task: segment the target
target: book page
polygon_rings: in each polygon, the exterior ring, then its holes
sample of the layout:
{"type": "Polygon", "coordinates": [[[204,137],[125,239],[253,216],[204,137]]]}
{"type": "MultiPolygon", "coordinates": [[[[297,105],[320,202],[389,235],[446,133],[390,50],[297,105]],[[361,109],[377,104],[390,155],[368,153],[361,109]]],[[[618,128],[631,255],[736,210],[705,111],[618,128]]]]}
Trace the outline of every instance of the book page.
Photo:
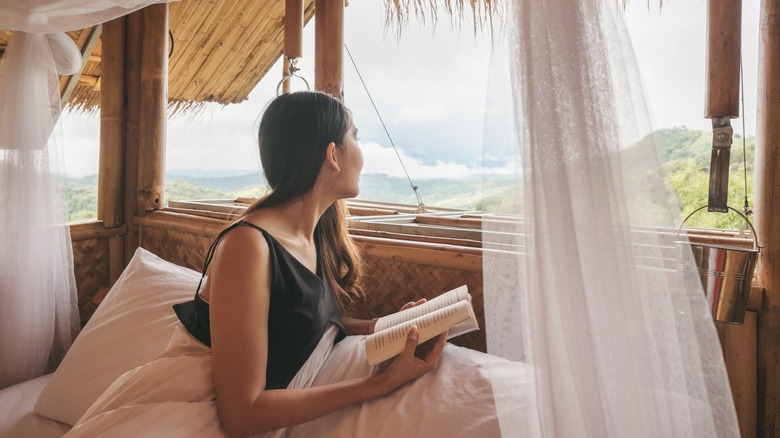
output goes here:
{"type": "Polygon", "coordinates": [[[473,318],[473,312],[470,302],[466,300],[454,304],[379,332],[367,336],[365,342],[367,359],[371,366],[400,354],[405,348],[408,331],[412,325],[417,325],[419,332],[418,344],[424,342],[438,335],[462,322],[473,318]]]}
{"type": "Polygon", "coordinates": [[[398,325],[447,306],[469,299],[468,286],[464,285],[442,294],[430,300],[423,304],[401,311],[386,316],[378,319],[375,326],[375,333],[393,326],[398,325]]]}

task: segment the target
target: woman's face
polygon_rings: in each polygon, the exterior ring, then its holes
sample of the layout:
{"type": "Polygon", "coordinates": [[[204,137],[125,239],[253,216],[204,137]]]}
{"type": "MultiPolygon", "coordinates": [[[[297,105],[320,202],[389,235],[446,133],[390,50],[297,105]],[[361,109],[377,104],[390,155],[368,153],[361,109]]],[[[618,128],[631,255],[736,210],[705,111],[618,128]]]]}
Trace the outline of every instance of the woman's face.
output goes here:
{"type": "Polygon", "coordinates": [[[359,193],[359,178],[364,162],[362,152],[358,144],[357,129],[352,121],[347,132],[336,149],[340,155],[342,164],[341,169],[342,174],[339,178],[340,185],[342,190],[343,198],[355,198],[359,193]]]}

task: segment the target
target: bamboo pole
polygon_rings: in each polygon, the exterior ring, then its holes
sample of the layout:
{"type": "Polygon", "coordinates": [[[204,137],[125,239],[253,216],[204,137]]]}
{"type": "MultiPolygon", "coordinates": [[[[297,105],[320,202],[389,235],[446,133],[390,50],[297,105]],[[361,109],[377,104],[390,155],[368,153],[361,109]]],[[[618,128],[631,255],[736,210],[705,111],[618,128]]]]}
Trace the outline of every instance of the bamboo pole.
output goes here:
{"type": "Polygon", "coordinates": [[[453,254],[457,256],[481,256],[484,251],[480,248],[466,247],[449,244],[431,243],[418,241],[398,240],[364,236],[352,236],[356,242],[373,243],[383,245],[393,246],[400,251],[407,251],[411,253],[422,250],[427,250],[445,253],[453,254]]]}
{"type": "Polygon", "coordinates": [[[82,53],[82,60],[81,67],[78,72],[68,77],[61,95],[61,99],[63,106],[69,101],[82,74],[85,65],[100,39],[103,29],[101,24],[93,27],[81,51],[82,53]]]}
{"type": "Polygon", "coordinates": [[[461,228],[482,229],[482,220],[478,219],[466,219],[458,217],[430,216],[419,215],[415,221],[417,223],[431,225],[443,225],[461,228]]]}
{"type": "Polygon", "coordinates": [[[763,303],[758,316],[758,414],[757,435],[771,437],[780,436],[780,358],[780,204],[777,200],[780,194],[780,0],[762,0],[760,16],[758,99],[758,109],[755,160],[755,199],[756,205],[755,226],[764,246],[759,256],[756,273],[756,281],[764,287],[763,303]]]}
{"type": "Polygon", "coordinates": [[[482,231],[452,228],[430,227],[423,228],[422,226],[411,224],[403,224],[374,222],[350,221],[349,228],[383,231],[415,235],[424,235],[429,236],[455,238],[471,240],[481,240],[483,235],[482,231]]]}
{"type": "Polygon", "coordinates": [[[156,211],[144,216],[137,216],[132,219],[133,223],[146,227],[163,229],[189,233],[205,237],[212,238],[220,231],[225,228],[226,224],[223,220],[163,211],[156,211]]]}
{"type": "Polygon", "coordinates": [[[287,58],[301,58],[303,54],[303,37],[302,37],[304,22],[304,4],[303,0],[286,0],[285,9],[284,36],[284,53],[287,58]]]}
{"type": "Polygon", "coordinates": [[[413,235],[372,230],[348,229],[351,236],[360,236],[375,237],[385,239],[400,240],[451,245],[475,248],[482,248],[482,243],[478,241],[462,239],[446,238],[426,236],[413,235]]]}
{"type": "Polygon", "coordinates": [[[100,146],[98,194],[98,219],[103,220],[105,228],[112,228],[124,224],[123,209],[123,151],[124,99],[125,17],[121,17],[104,24],[102,36],[103,41],[102,76],[106,79],[100,94],[100,146]]]}
{"type": "Polygon", "coordinates": [[[725,329],[725,340],[724,357],[737,414],[742,437],[756,437],[756,431],[756,312],[746,312],[744,324],[738,325],[726,324],[725,329]]]}
{"type": "Polygon", "coordinates": [[[461,254],[433,249],[419,248],[421,249],[413,249],[391,245],[388,241],[382,242],[381,239],[369,240],[365,240],[365,238],[355,238],[358,245],[362,250],[366,257],[421,264],[445,268],[457,269],[472,272],[482,272],[482,259],[481,255],[461,254]]]}
{"type": "Polygon", "coordinates": [[[216,212],[205,210],[171,207],[167,207],[162,211],[200,216],[209,218],[218,219],[226,222],[226,225],[238,218],[236,214],[224,212],[216,212]]]}
{"type": "Polygon", "coordinates": [[[709,0],[707,7],[707,62],[705,92],[705,118],[722,117],[737,118],[739,114],[740,57],[741,49],[741,0],[709,0]]]}
{"type": "Polygon", "coordinates": [[[137,207],[139,135],[139,120],[141,108],[140,93],[141,40],[143,36],[143,10],[128,14],[126,22],[125,75],[124,98],[126,102],[124,128],[125,159],[124,164],[124,220],[128,227],[124,248],[124,267],[130,261],[137,247],[138,227],[130,221],[137,207]]]}
{"type": "Polygon", "coordinates": [[[358,207],[348,206],[348,211],[350,215],[355,216],[377,216],[394,215],[399,213],[398,211],[394,210],[376,208],[358,207]]]}
{"type": "Polygon", "coordinates": [[[126,234],[126,227],[122,226],[114,228],[106,228],[99,222],[93,221],[95,222],[90,222],[70,224],[71,241],[77,241],[90,240],[122,236],[126,234]]]}
{"type": "Polygon", "coordinates": [[[168,72],[168,3],[150,5],[143,10],[143,32],[140,76],[141,80],[140,97],[143,109],[139,118],[139,132],[140,144],[138,162],[138,200],[136,214],[143,215],[148,211],[163,208],[163,197],[165,162],[165,144],[167,117],[166,113],[168,72]]]}
{"type": "Polygon", "coordinates": [[[343,31],[344,19],[344,0],[318,0],[316,4],[315,21],[315,89],[329,94],[343,100],[343,55],[344,35],[343,31]]]}
{"type": "Polygon", "coordinates": [[[108,241],[109,245],[109,286],[113,286],[114,284],[119,278],[124,269],[124,265],[122,262],[124,255],[124,242],[125,240],[123,236],[110,237],[108,241]]]}
{"type": "Polygon", "coordinates": [[[290,64],[289,59],[285,56],[283,56],[282,65],[283,69],[282,76],[282,80],[284,81],[282,85],[282,94],[286,94],[290,93],[290,86],[291,78],[288,78],[291,72],[290,64]]]}

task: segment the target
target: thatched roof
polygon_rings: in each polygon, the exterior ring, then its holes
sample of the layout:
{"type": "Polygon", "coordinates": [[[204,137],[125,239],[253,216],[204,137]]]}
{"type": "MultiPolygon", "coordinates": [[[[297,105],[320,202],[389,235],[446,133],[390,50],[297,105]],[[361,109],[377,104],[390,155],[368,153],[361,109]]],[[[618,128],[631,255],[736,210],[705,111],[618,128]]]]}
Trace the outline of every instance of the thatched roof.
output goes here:
{"type": "Polygon", "coordinates": [[[439,17],[439,6],[443,6],[449,19],[459,22],[462,21],[467,5],[473,18],[473,25],[475,30],[486,25],[491,28],[493,20],[499,13],[499,8],[501,1],[505,2],[521,0],[385,0],[385,8],[386,26],[397,28],[399,33],[412,16],[424,22],[430,22],[435,25],[439,17]]]}
{"type": "MultiPolygon", "coordinates": [[[[173,50],[169,62],[169,101],[172,106],[180,108],[203,102],[236,103],[243,102],[263,76],[267,73],[283,52],[285,0],[238,0],[224,1],[202,0],[184,0],[170,4],[169,25],[173,40],[173,50]]],[[[61,77],[61,89],[69,96],[68,105],[72,108],[91,110],[99,106],[100,99],[102,46],[98,31],[90,28],[68,33],[88,58],[80,77],[73,80],[68,77],[61,77]],[[65,91],[69,81],[77,82],[71,92],[65,91]]],[[[306,23],[314,15],[314,4],[312,0],[305,0],[304,19],[306,23]]],[[[0,51],[6,46],[11,35],[11,31],[0,31],[0,51]]]]}
{"type": "MultiPolygon", "coordinates": [[[[280,57],[283,51],[285,0],[239,0],[225,1],[203,0],[183,0],[170,4],[169,25],[173,40],[173,49],[169,62],[169,101],[171,106],[178,109],[191,107],[204,102],[239,103],[245,100],[256,85],[280,57]]],[[[90,110],[98,107],[100,101],[102,45],[99,26],[69,33],[87,59],[81,75],[61,78],[61,88],[70,108],[90,110]]],[[[385,0],[387,24],[400,30],[412,15],[434,24],[438,15],[437,0],[385,0]]],[[[475,27],[490,20],[496,8],[496,0],[442,0],[448,16],[460,20],[468,6],[473,11],[475,27]]],[[[314,1],[305,0],[304,19],[307,23],[314,15],[314,1]]],[[[0,55],[10,39],[11,31],[0,31],[0,55]]]]}

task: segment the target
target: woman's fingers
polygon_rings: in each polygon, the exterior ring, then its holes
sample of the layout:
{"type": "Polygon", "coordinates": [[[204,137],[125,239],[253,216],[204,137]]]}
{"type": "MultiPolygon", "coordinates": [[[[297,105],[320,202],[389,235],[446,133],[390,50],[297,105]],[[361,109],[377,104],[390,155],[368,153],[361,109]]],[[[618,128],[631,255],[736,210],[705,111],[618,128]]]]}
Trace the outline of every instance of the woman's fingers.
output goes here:
{"type": "Polygon", "coordinates": [[[401,309],[401,310],[405,310],[412,307],[422,304],[428,301],[426,300],[428,299],[422,298],[415,302],[414,301],[406,303],[401,309]]]}
{"type": "Polygon", "coordinates": [[[447,331],[436,338],[426,342],[427,346],[422,347],[421,355],[416,357],[416,352],[421,349],[419,345],[419,331],[416,325],[410,328],[407,334],[406,343],[404,350],[391,364],[389,367],[382,371],[394,382],[393,387],[396,388],[434,369],[441,355],[447,336],[447,331]],[[429,341],[435,341],[431,345],[429,341]]]}
{"type": "Polygon", "coordinates": [[[407,334],[406,344],[401,356],[413,356],[416,348],[418,344],[419,335],[419,331],[416,325],[413,325],[409,330],[407,334]]]}
{"type": "Polygon", "coordinates": [[[448,331],[446,331],[439,335],[437,340],[431,352],[431,354],[437,361],[440,356],[446,343],[448,336],[448,331]]]}
{"type": "Polygon", "coordinates": [[[404,348],[404,353],[411,350],[413,353],[415,348],[417,348],[417,342],[420,338],[420,331],[418,330],[416,325],[412,325],[414,326],[409,327],[409,331],[406,334],[406,348],[404,348]]]}
{"type": "Polygon", "coordinates": [[[416,357],[427,363],[434,365],[436,364],[446,343],[448,332],[444,332],[436,337],[429,340],[419,346],[416,351],[416,357]]]}

